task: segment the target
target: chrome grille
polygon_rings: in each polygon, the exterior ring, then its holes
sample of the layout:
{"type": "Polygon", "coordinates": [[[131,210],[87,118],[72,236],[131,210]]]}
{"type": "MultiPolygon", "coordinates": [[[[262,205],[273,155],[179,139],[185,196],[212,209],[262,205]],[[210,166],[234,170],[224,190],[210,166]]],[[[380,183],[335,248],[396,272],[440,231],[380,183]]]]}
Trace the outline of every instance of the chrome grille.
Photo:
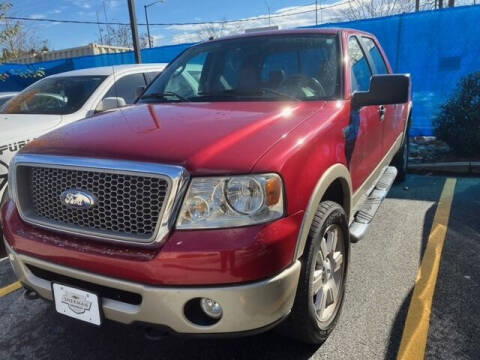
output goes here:
{"type": "Polygon", "coordinates": [[[159,178],[100,172],[53,168],[33,167],[30,170],[30,195],[33,214],[37,217],[71,226],[97,230],[143,238],[152,238],[156,228],[168,188],[168,184],[165,179],[159,178]],[[97,204],[89,209],[77,209],[66,206],[61,200],[61,195],[64,191],[72,189],[86,191],[94,195],[97,200],[97,204]]]}
{"type": "Polygon", "coordinates": [[[175,219],[175,215],[188,185],[189,173],[181,166],[119,160],[65,156],[28,154],[18,154],[11,161],[9,175],[9,185],[12,190],[12,199],[16,204],[21,218],[26,222],[39,227],[105,241],[117,241],[143,244],[164,243],[175,219]],[[72,189],[74,194],[86,194],[95,198],[94,205],[81,206],[66,199],[65,195],[72,194],[72,189]]]}

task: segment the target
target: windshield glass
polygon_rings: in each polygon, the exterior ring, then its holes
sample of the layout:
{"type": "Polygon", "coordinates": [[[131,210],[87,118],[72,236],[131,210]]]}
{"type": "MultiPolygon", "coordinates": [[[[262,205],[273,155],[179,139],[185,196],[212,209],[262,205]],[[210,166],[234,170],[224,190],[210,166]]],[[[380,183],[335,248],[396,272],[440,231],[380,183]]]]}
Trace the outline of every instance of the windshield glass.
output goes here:
{"type": "Polygon", "coordinates": [[[2,108],[1,112],[9,114],[53,114],[64,115],[73,113],[80,109],[85,102],[106,77],[104,76],[74,76],[70,77],[54,77],[41,80],[23,91],[18,95],[6,103],[2,108]]]}
{"type": "Polygon", "coordinates": [[[261,36],[218,41],[199,45],[188,50],[173,62],[165,71],[146,91],[139,102],[223,101],[268,101],[291,100],[314,100],[338,98],[340,92],[339,57],[338,40],[336,35],[325,34],[303,35],[261,36]]]}

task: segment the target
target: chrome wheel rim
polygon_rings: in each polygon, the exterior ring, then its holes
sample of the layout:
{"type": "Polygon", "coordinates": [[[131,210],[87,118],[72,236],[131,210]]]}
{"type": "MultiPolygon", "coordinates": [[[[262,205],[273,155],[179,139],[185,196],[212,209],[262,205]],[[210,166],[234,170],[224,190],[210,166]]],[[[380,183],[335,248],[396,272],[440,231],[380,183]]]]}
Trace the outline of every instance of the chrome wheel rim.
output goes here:
{"type": "Polygon", "coordinates": [[[328,226],[320,242],[320,248],[317,252],[314,262],[314,271],[312,279],[313,301],[318,321],[322,323],[329,323],[336,313],[342,296],[341,291],[344,279],[345,259],[343,232],[340,226],[336,224],[333,224],[328,226]]]}

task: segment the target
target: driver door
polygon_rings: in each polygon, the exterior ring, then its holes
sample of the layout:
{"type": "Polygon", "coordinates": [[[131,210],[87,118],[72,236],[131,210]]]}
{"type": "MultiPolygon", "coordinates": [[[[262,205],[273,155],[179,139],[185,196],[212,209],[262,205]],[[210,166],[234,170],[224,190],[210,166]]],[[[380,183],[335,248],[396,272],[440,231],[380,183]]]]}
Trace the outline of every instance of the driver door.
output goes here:
{"type": "MultiPolygon", "coordinates": [[[[347,161],[352,178],[352,186],[354,192],[364,183],[373,172],[382,159],[383,149],[383,118],[380,113],[378,106],[366,106],[351,112],[350,125],[345,129],[347,161]]],[[[350,36],[348,40],[348,52],[350,75],[351,94],[357,91],[368,91],[370,87],[370,80],[373,72],[370,64],[356,36],[350,36]]]]}

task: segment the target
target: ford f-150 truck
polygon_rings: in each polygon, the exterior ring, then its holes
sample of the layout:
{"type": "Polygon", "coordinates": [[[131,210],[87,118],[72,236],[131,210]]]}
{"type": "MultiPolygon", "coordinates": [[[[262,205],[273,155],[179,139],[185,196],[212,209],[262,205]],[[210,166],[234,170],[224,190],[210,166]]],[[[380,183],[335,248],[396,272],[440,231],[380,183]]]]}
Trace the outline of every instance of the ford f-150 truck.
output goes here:
{"type": "Polygon", "coordinates": [[[276,327],[303,342],[322,343],[337,323],[343,302],[351,243],[362,239],[395,178],[405,177],[407,157],[407,133],[411,110],[409,75],[394,75],[381,46],[372,34],[346,29],[307,29],[247,34],[200,43],[180,54],[146,90],[136,105],[62,127],[28,144],[13,159],[9,174],[9,199],[2,209],[5,245],[15,272],[30,299],[38,296],[53,301],[57,312],[99,326],[105,319],[157,328],[181,335],[245,335],[276,327]]]}

